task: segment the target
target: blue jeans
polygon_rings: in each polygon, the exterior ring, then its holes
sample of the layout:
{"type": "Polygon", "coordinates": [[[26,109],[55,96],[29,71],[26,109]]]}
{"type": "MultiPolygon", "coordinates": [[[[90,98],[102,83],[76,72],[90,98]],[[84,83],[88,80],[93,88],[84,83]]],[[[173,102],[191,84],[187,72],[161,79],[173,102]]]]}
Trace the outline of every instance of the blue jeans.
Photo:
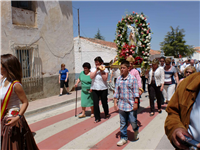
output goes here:
{"type": "Polygon", "coordinates": [[[121,139],[129,140],[128,139],[127,133],[128,121],[129,121],[134,131],[136,131],[140,128],[137,126],[137,111],[138,110],[134,111],[133,110],[129,112],[124,112],[126,111],[119,110],[120,121],[120,125],[121,139]]]}

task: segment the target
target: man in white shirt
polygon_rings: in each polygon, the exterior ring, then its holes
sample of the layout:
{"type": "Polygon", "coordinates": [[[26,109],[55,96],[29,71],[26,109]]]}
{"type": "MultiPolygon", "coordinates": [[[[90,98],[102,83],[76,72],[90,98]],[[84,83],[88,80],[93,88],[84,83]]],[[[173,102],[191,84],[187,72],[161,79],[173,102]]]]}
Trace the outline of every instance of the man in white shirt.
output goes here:
{"type": "Polygon", "coordinates": [[[190,66],[190,60],[188,58],[182,66],[181,64],[180,71],[183,73],[186,67],[190,66]]]}

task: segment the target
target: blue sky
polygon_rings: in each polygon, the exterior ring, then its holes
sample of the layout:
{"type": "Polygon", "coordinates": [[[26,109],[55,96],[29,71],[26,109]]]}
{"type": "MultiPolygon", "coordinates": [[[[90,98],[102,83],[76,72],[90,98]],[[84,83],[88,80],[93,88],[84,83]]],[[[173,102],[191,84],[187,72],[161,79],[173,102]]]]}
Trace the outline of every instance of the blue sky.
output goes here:
{"type": "Polygon", "coordinates": [[[80,22],[80,35],[86,37],[93,38],[99,29],[102,36],[104,36],[106,41],[111,41],[112,43],[115,38],[116,25],[126,13],[130,14],[134,11],[138,13],[142,12],[147,16],[147,20],[150,24],[149,26],[152,30],[153,34],[152,35],[151,45],[151,49],[156,50],[160,50],[160,42],[164,41],[165,36],[167,32],[171,31],[170,26],[174,28],[178,27],[185,30],[185,36],[186,44],[190,45],[194,45],[195,47],[200,46],[200,1],[167,1],[163,2],[159,1],[128,1],[124,2],[120,1],[84,1],[72,1],[73,11],[73,25],[74,37],[78,37],[78,21],[77,8],[79,8],[80,22]]]}

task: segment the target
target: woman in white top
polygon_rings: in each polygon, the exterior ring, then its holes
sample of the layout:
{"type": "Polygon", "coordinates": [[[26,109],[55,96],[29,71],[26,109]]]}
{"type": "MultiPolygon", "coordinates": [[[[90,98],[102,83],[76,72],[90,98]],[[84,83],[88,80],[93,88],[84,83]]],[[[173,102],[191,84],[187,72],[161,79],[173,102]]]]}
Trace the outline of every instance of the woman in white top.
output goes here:
{"type": "Polygon", "coordinates": [[[179,80],[177,71],[175,67],[171,65],[171,60],[170,58],[166,58],[165,61],[165,65],[164,69],[165,75],[164,84],[164,88],[162,92],[165,100],[167,104],[168,102],[171,98],[173,95],[175,91],[176,85],[176,83],[179,83],[179,80]]]}
{"type": "Polygon", "coordinates": [[[33,137],[33,136],[27,123],[24,116],[23,116],[28,106],[28,101],[24,91],[21,84],[20,84],[22,76],[22,72],[20,63],[16,57],[10,54],[4,54],[6,55],[1,55],[1,74],[3,77],[1,81],[0,88],[0,90],[1,106],[5,106],[1,111],[2,120],[1,121],[1,149],[4,150],[38,150],[38,148],[33,137]],[[6,91],[11,91],[10,98],[6,99],[9,95],[6,91]],[[21,109],[20,106],[20,101],[22,104],[21,109]],[[6,100],[8,100],[7,104],[6,100]]]}
{"type": "Polygon", "coordinates": [[[149,97],[150,103],[150,107],[151,111],[150,116],[153,116],[154,114],[154,100],[155,96],[156,96],[158,108],[158,112],[160,113],[162,112],[161,107],[161,92],[163,91],[164,85],[164,70],[163,68],[158,66],[159,62],[158,60],[154,59],[152,63],[152,67],[150,71],[149,70],[148,87],[149,97]]]}
{"type": "Polygon", "coordinates": [[[105,118],[109,118],[110,117],[109,112],[108,104],[107,99],[108,91],[107,84],[108,72],[107,68],[104,70],[100,70],[99,68],[102,64],[103,66],[103,61],[101,57],[99,56],[94,59],[96,67],[91,69],[90,78],[92,79],[92,83],[91,87],[93,96],[94,105],[94,109],[95,123],[101,121],[99,106],[99,97],[101,100],[105,115],[105,118]]]}

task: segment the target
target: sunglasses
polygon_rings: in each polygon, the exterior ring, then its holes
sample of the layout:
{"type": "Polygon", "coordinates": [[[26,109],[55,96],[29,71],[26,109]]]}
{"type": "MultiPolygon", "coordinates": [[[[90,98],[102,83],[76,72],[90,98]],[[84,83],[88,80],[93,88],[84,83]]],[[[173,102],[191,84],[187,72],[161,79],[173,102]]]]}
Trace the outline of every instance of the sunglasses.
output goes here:
{"type": "Polygon", "coordinates": [[[162,62],[166,62],[164,61],[159,61],[162,62]]]}
{"type": "Polygon", "coordinates": [[[190,74],[194,73],[192,72],[186,71],[187,75],[189,73],[190,74]]]}
{"type": "Polygon", "coordinates": [[[167,64],[165,65],[169,65],[171,64],[167,64]]]}

